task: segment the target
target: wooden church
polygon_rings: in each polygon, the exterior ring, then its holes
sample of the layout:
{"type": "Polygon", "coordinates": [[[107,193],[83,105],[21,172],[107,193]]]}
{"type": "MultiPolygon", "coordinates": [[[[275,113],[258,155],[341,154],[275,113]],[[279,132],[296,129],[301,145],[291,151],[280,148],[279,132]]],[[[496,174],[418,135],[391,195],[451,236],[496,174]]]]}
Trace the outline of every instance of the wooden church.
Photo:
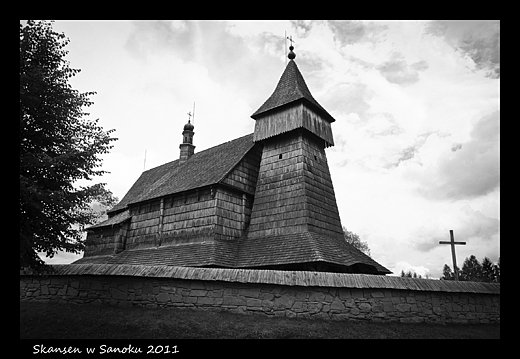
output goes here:
{"type": "Polygon", "coordinates": [[[312,96],[294,60],[295,56],[291,45],[288,63],[273,93],[251,117],[256,121],[253,133],[196,153],[193,143],[194,127],[189,121],[184,127],[179,159],[143,172],[121,201],[109,211],[107,220],[88,228],[84,257],[74,263],[100,263],[262,269],[297,270],[377,274],[388,274],[390,271],[345,241],[325,152],[325,148],[334,145],[331,125],[335,120],[312,96]]]}

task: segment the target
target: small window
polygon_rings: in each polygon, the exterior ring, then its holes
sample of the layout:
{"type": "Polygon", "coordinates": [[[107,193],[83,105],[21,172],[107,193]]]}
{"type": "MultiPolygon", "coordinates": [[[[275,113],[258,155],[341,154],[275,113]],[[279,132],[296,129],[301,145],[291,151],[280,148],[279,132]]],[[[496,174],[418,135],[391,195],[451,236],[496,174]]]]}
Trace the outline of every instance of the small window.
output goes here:
{"type": "Polygon", "coordinates": [[[314,158],[317,162],[318,159],[316,155],[314,155],[314,158]]]}
{"type": "Polygon", "coordinates": [[[282,159],[282,154],[279,154],[279,159],[282,159]]]}

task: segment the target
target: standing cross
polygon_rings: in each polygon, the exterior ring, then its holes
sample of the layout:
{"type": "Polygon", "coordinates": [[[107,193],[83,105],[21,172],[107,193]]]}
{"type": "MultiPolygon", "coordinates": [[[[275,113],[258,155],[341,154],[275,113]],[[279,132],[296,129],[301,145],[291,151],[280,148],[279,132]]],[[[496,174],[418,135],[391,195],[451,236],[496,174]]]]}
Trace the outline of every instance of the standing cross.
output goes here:
{"type": "Polygon", "coordinates": [[[192,116],[191,112],[186,113],[188,114],[189,118],[189,123],[190,121],[192,116]]]}
{"type": "Polygon", "coordinates": [[[457,281],[459,280],[457,267],[456,263],[455,246],[456,245],[466,245],[466,242],[455,242],[454,239],[453,230],[450,230],[450,233],[451,241],[439,241],[439,244],[450,244],[451,246],[453,264],[455,276],[455,280],[457,281]]]}

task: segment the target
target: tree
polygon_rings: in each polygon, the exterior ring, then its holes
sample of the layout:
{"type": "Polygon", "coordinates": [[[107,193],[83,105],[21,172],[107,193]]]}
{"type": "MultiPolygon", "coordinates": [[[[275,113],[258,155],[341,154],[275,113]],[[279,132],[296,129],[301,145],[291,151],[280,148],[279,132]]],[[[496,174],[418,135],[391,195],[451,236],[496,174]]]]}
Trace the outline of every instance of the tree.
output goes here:
{"type": "Polygon", "coordinates": [[[463,264],[459,279],[463,281],[481,281],[482,273],[482,267],[480,263],[474,255],[470,255],[472,256],[466,258],[463,264]]]}
{"type": "Polygon", "coordinates": [[[495,266],[494,265],[488,257],[484,257],[484,258],[481,264],[481,280],[485,282],[495,282],[496,280],[495,266]]]}
{"type": "Polygon", "coordinates": [[[370,250],[366,241],[365,242],[361,241],[360,237],[356,234],[347,230],[346,227],[343,227],[344,234],[345,240],[356,248],[370,257],[371,257],[370,250]]]}
{"type": "Polygon", "coordinates": [[[408,272],[404,272],[404,270],[402,270],[400,275],[401,277],[416,278],[422,279],[422,277],[419,273],[419,275],[415,272],[411,273],[413,272],[410,270],[408,272]]]}
{"type": "Polygon", "coordinates": [[[63,58],[69,52],[63,49],[70,41],[65,35],[53,32],[52,23],[30,21],[24,26],[20,23],[20,268],[30,267],[35,270],[42,270],[45,264],[36,253],[42,252],[51,257],[60,250],[79,254],[84,248],[83,231],[85,226],[95,223],[100,214],[92,210],[90,205],[94,200],[110,207],[116,200],[104,183],[78,187],[77,180],[89,180],[108,172],[98,169],[101,165],[100,154],[106,154],[113,147],[110,143],[117,139],[109,136],[114,130],[105,131],[97,124],[98,120],[90,120],[82,109],[93,104],[88,98],[96,92],[80,93],[72,88],[68,81],[81,70],[69,68],[69,62],[63,58]]]}
{"type": "MultiPolygon", "coordinates": [[[[444,280],[455,280],[455,275],[449,265],[445,264],[443,268],[443,276],[439,279],[444,280]]],[[[457,269],[460,275],[460,270],[457,265],[457,269]]]]}
{"type": "MultiPolygon", "coordinates": [[[[465,259],[461,270],[458,270],[459,274],[459,281],[472,281],[495,282],[500,282],[500,257],[497,264],[493,264],[489,258],[485,257],[481,264],[473,254],[465,259]]],[[[444,280],[454,280],[454,274],[446,263],[443,269],[443,276],[439,279],[444,280]]]]}

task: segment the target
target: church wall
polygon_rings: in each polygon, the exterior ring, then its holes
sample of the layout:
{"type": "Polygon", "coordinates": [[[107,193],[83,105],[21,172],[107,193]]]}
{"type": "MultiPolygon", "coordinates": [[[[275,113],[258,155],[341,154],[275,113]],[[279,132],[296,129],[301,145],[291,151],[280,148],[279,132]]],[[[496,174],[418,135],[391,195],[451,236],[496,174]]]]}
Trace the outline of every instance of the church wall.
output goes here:
{"type": "Polygon", "coordinates": [[[216,190],[215,201],[216,217],[215,234],[215,238],[220,239],[229,239],[238,238],[242,236],[250,220],[253,198],[252,196],[230,188],[221,186],[216,190]]]}
{"type": "Polygon", "coordinates": [[[334,237],[343,238],[343,232],[325,151],[323,140],[305,130],[301,130],[288,133],[265,142],[260,165],[260,170],[257,185],[252,219],[248,234],[249,238],[302,232],[308,230],[334,237]]]}
{"type": "Polygon", "coordinates": [[[87,232],[86,244],[85,248],[84,257],[103,255],[109,255],[113,254],[118,247],[118,243],[120,239],[119,235],[119,225],[114,227],[110,227],[98,229],[96,231],[92,231],[87,232]]]}
{"type": "MultiPolygon", "coordinates": [[[[101,305],[133,306],[155,308],[187,308],[207,310],[223,310],[236,313],[261,315],[276,317],[384,322],[420,323],[424,322],[439,323],[479,324],[484,323],[500,323],[500,294],[480,293],[470,289],[473,283],[466,282],[467,292],[453,292],[384,288],[367,288],[283,285],[264,283],[246,283],[212,280],[122,276],[92,275],[52,275],[46,276],[20,275],[20,300],[101,305]]],[[[271,271],[274,277],[285,274],[280,271],[271,271]]]]}
{"type": "Polygon", "coordinates": [[[131,208],[132,218],[126,244],[126,249],[134,249],[161,246],[179,242],[201,241],[213,237],[216,218],[215,200],[210,188],[208,187],[174,195],[166,196],[162,199],[162,213],[161,209],[161,198],[149,203],[136,205],[131,208]]]}
{"type": "Polygon", "coordinates": [[[260,168],[253,207],[253,212],[248,234],[249,238],[300,232],[306,230],[306,216],[305,205],[306,199],[303,178],[303,151],[300,131],[294,131],[284,137],[280,136],[273,140],[265,141],[260,164],[260,168]]]}
{"type": "Polygon", "coordinates": [[[130,206],[130,213],[132,217],[126,239],[126,249],[131,249],[144,248],[156,246],[157,240],[160,209],[160,199],[130,206]]]}
{"type": "Polygon", "coordinates": [[[235,167],[220,183],[225,184],[250,194],[254,194],[258,177],[259,165],[261,157],[261,145],[256,145],[235,167]]]}
{"type": "Polygon", "coordinates": [[[164,215],[162,223],[162,232],[161,245],[165,245],[181,241],[185,242],[200,241],[214,237],[213,236],[215,221],[215,201],[210,188],[209,187],[165,198],[164,205],[164,215]]]}

